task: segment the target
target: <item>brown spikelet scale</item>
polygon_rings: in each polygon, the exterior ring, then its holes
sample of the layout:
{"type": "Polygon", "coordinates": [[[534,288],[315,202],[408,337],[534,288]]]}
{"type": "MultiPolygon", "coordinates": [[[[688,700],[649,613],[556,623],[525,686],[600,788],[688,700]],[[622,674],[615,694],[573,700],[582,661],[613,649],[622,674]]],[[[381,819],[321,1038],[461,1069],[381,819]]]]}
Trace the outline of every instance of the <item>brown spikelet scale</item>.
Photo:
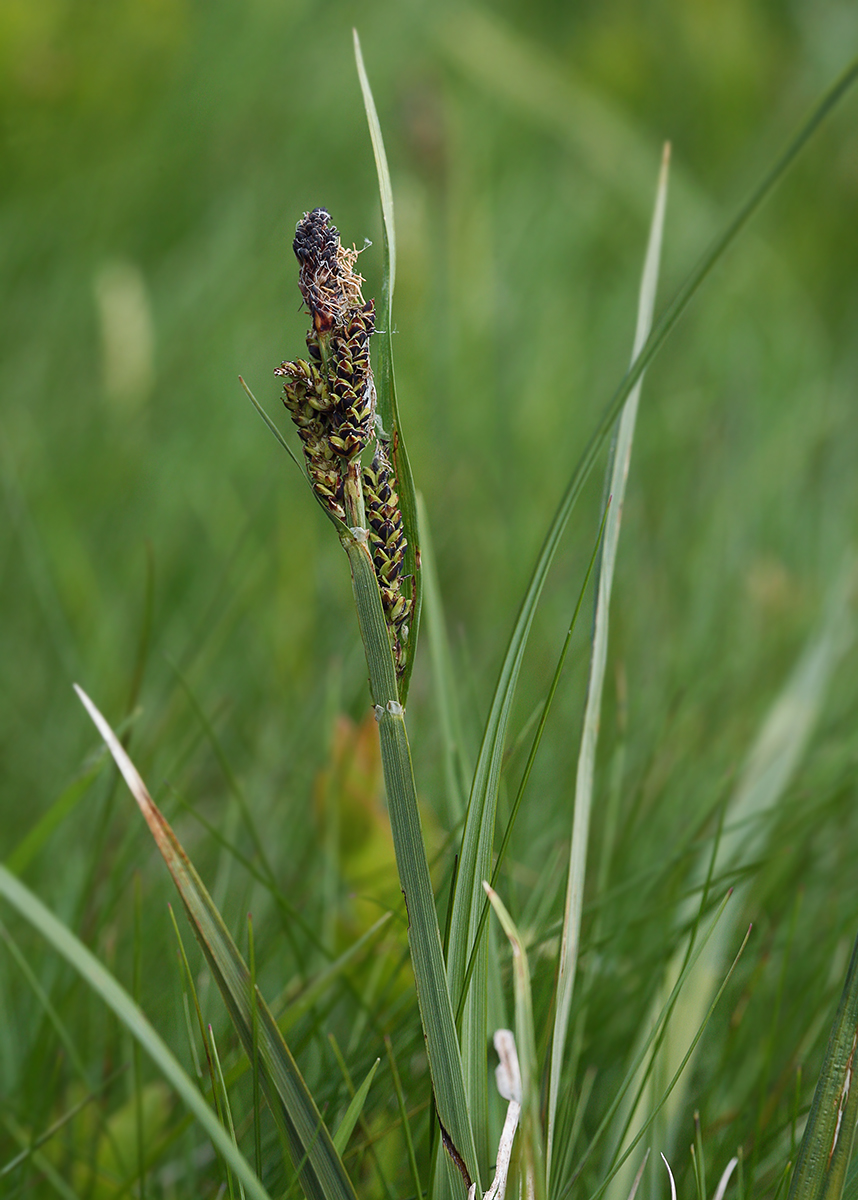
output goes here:
{"type": "Polygon", "coordinates": [[[283,400],[295,424],[303,445],[309,477],[327,508],[344,520],[343,491],[350,463],[360,455],[372,436],[376,399],[370,361],[369,340],[375,328],[373,301],[364,301],[361,290],[363,278],[354,271],[359,251],[341,246],[339,234],[325,209],[318,208],[304,215],[297,225],[293,248],[299,263],[299,289],[313,321],[307,336],[308,359],[282,363],[274,373],[285,378],[283,400]]]}

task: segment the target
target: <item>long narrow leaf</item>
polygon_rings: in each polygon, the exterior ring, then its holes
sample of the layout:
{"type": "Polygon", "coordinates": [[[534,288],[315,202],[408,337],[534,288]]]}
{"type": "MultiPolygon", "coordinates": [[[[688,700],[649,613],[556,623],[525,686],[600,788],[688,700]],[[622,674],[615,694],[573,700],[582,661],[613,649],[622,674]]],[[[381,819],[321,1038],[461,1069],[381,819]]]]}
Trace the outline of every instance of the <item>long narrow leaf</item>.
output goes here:
{"type": "Polygon", "coordinates": [[[49,911],[31,891],[4,867],[0,864],[0,893],[54,948],[101,998],[145,1051],[163,1076],[197,1119],[216,1148],[255,1200],[271,1200],[268,1193],[202,1096],[196,1084],[189,1076],[131,997],[79,939],[49,911]]]}
{"type": "Polygon", "coordinates": [[[406,1101],[402,1086],[390,1035],[385,1035],[385,1043],[399,1109],[401,1123],[411,1175],[415,1190],[415,1197],[420,1197],[423,1191],[415,1154],[411,1129],[406,1101]]]}
{"type": "Polygon", "coordinates": [[[472,769],[466,752],[455,678],[429,523],[422,496],[417,497],[419,519],[423,537],[422,549],[427,638],[430,654],[434,688],[444,748],[445,774],[447,782],[448,816],[450,825],[454,826],[464,816],[472,769]]]}
{"type": "Polygon", "coordinates": [[[83,798],[102,768],[101,756],[84,770],[59,796],[51,805],[47,811],[26,834],[6,859],[6,866],[13,874],[22,875],[53,833],[83,798]]]}
{"type": "Polygon", "coordinates": [[[539,1111],[538,1067],[536,1051],[529,968],[525,945],[519,931],[499,896],[485,881],[483,888],[512,948],[515,1007],[516,1044],[521,1074],[521,1132],[527,1179],[527,1194],[539,1200],[543,1200],[546,1193],[545,1167],[539,1111]]]}
{"type": "Polygon", "coordinates": [[[840,1200],[846,1178],[858,1115],[858,1082],[855,1075],[858,1040],[858,941],[856,939],[844,987],[832,1027],[826,1052],[789,1190],[788,1200],[840,1200]]]}
{"type": "MultiPolygon", "coordinates": [[[[606,521],[598,579],[589,680],[577,770],[569,869],[559,964],[555,1016],[552,1040],[547,1126],[547,1176],[549,1183],[557,1106],[578,956],[595,764],[608,645],[610,601],[639,398],[643,380],[641,376],[627,400],[620,418],[608,489],[611,502],[606,521]]],[[[632,360],[639,354],[651,328],[656,295],[667,194],[669,151],[665,146],[642,278],[632,360]]]]}
{"type": "Polygon", "coordinates": [[[385,435],[389,436],[406,541],[404,576],[411,579],[412,609],[404,670],[399,686],[401,703],[405,706],[413,666],[421,615],[423,593],[417,503],[412,472],[402,433],[396,397],[393,358],[393,322],[392,305],[395,282],[396,252],[392,191],[389,170],[377,111],[364,64],[358,34],[353,30],[355,57],[376,165],[381,206],[384,253],[381,305],[379,311],[381,326],[378,331],[379,350],[379,369],[377,373],[378,409],[385,435]]]}
{"type": "MultiPolygon", "coordinates": [[[[578,1160],[574,1174],[559,1187],[555,1186],[554,1193],[561,1200],[567,1200],[587,1163],[614,1119],[652,1046],[669,1020],[677,999],[696,965],[702,952],[719,923],[731,895],[729,891],[722,901],[711,922],[688,957],[680,976],[657,1016],[643,1045],[637,1049],[623,1079],[584,1152],[578,1160]]],[[[709,1012],[695,1035],[687,1052],[685,1062],[690,1057],[747,943],[750,933],[749,928],[735,959],[710,1007],[709,1012]]],[[[618,1168],[616,1165],[613,1170],[600,1186],[592,1200],[604,1193],[618,1168]]],[[[635,1145],[639,1141],[658,1111],[659,1104],[635,1137],[635,1145]]],[[[678,1073],[668,1086],[660,1103],[664,1104],[678,1077],[678,1073]]],[[[631,1153],[631,1146],[626,1153],[631,1153]]]]}
{"type": "Polygon", "coordinates": [[[373,1064],[363,1082],[354,1095],[341,1122],[333,1136],[334,1144],[340,1156],[344,1153],[351,1135],[364,1107],[372,1081],[380,1062],[378,1057],[373,1064]]]}
{"type": "Polygon", "coordinates": [[[333,983],[371,944],[392,918],[392,913],[388,912],[383,915],[335,960],[326,966],[313,977],[294,999],[288,999],[286,994],[281,995],[270,1007],[276,1012],[285,1007],[283,1015],[278,1018],[278,1023],[284,1034],[328,991],[333,983]]]}
{"type": "MultiPolygon", "coordinates": [[[[663,345],[697,291],[835,105],[858,78],[858,59],[854,60],[826,92],[798,132],[718,238],[701,257],[653,329],[641,351],[608,402],[571,477],[546,533],[505,653],[487,721],[471,791],[452,917],[448,974],[451,997],[458,1008],[465,971],[479,919],[478,881],[487,874],[493,839],[495,807],[505,737],[519,672],[537,605],[552,562],[572,510],[628,396],[663,345]]],[[[481,1119],[481,1096],[485,1094],[485,1068],[483,1062],[466,1063],[466,1078],[473,1078],[480,1094],[471,1096],[475,1124],[481,1119]]],[[[485,1021],[480,1026],[480,1000],[473,1011],[476,1019],[463,1034],[476,1056],[483,1056],[486,1042],[485,1021]]],[[[479,951],[470,988],[480,996],[485,993],[486,969],[479,951]]]]}
{"type": "MultiPolygon", "coordinates": [[[[462,1037],[473,1122],[478,1126],[487,1109],[484,1054],[487,1032],[486,1003],[488,959],[483,944],[476,944],[482,906],[480,879],[490,873],[497,800],[506,731],[520,667],[532,618],[557,541],[537,568],[544,570],[539,580],[534,576],[503,666],[474,779],[462,847],[459,880],[454,901],[448,971],[453,1002],[459,1007],[468,959],[474,957],[473,976],[465,1003],[462,1037]]],[[[663,217],[666,171],[664,166],[644,274],[635,351],[639,355],[651,325],[663,217]]],[[[629,450],[640,385],[640,376],[627,402],[629,415],[624,434],[629,450]]],[[[623,500],[621,494],[611,506],[606,531],[613,529],[614,544],[618,533],[623,500]]],[[[571,991],[569,987],[566,1007],[555,1027],[555,1042],[564,1041],[571,991]]],[[[616,456],[619,475],[614,487],[624,480],[628,467],[626,450],[616,456]]],[[[590,691],[596,720],[601,698],[601,677],[595,687],[592,679],[590,691]]],[[[613,562],[614,550],[603,548],[601,576],[605,577],[605,563],[613,562]]],[[[555,1076],[553,1102],[548,1114],[552,1126],[559,1080],[555,1076]]],[[[601,603],[606,614],[610,591],[609,585],[601,603]]],[[[586,829],[581,827],[577,844],[586,843],[586,829]]],[[[588,813],[588,803],[576,806],[576,813],[588,813]]],[[[604,667],[605,644],[601,646],[601,671],[604,667]]],[[[562,1047],[557,1055],[558,1065],[562,1062],[562,1047]]],[[[599,642],[608,635],[606,626],[599,642]]]]}
{"type": "MultiPolygon", "coordinates": [[[[531,773],[538,754],[548,719],[559,684],[588,585],[601,545],[610,504],[608,502],[594,546],[590,561],[582,583],[573,613],[545,700],[512,806],[497,855],[491,881],[493,888],[497,883],[510,843],[514,826],[524,798],[531,773]]],[[[481,939],[483,925],[488,916],[489,902],[485,900],[476,932],[476,940],[481,939]]],[[[472,950],[462,987],[467,990],[474,964],[475,956],[472,950]]],[[[456,1018],[460,1018],[463,1002],[461,994],[456,1018]]]]}
{"type": "MultiPolygon", "coordinates": [[[[730,980],[750,938],[751,929],[749,925],[740,948],[711,1001],[681,1060],[660,1096],[625,1151],[591,1199],[600,1200],[638,1144],[652,1126],[663,1108],[668,1102],[681,1076],[692,1056],[730,980]]],[[[640,1063],[636,1062],[624,1081],[624,1087],[629,1087],[640,1063]]],[[[669,1001],[663,1012],[667,1022],[673,1005],[669,1001]]],[[[677,989],[672,993],[672,997],[681,994],[681,982],[678,981],[677,989]]],[[[689,961],[689,968],[697,961],[692,957],[689,961]]],[[[607,1122],[603,1121],[600,1130],[606,1127],[607,1122]]],[[[687,979],[687,968],[683,975],[687,979]]]]}
{"type": "Polygon", "coordinates": [[[188,916],[248,1057],[254,1055],[254,1013],[256,1009],[259,1056],[263,1087],[271,1110],[286,1133],[290,1151],[308,1200],[355,1200],[355,1192],[311,1095],[269,1009],[257,989],[254,1003],[250,997],[250,974],[215,905],[172,830],[155,805],[139,775],[102,715],[79,687],[75,689],[109,749],[141,811],[179,891],[188,916]]]}
{"type": "MultiPolygon", "coordinates": [[[[833,588],[819,626],[814,629],[794,667],[771,706],[741,770],[724,815],[724,829],[710,873],[718,877],[733,876],[765,854],[774,814],[795,774],[822,711],[833,674],[855,639],[854,594],[858,576],[858,564],[850,559],[833,588]]],[[[673,1074],[691,1030],[697,1027],[723,971],[728,951],[726,929],[717,929],[706,948],[695,980],[684,990],[677,1003],[673,1022],[662,1042],[652,1076],[666,1078],[673,1074]]],[[[665,1110],[665,1148],[670,1152],[675,1141],[684,1097],[684,1083],[676,1088],[665,1110]]],[[[663,980],[652,1003],[656,1008],[679,974],[689,946],[684,938],[665,968],[663,980]]],[[[613,1141],[627,1148],[618,1129],[636,1126],[654,1101],[652,1085],[642,1092],[634,1115],[622,1110],[613,1141]]],[[[617,1175],[608,1200],[626,1200],[631,1176],[630,1166],[617,1175]]],[[[707,874],[705,847],[692,873],[691,884],[695,893],[707,874]]],[[[693,897],[677,912],[676,925],[682,928],[693,919],[695,901],[693,897]]],[[[640,1038],[650,1029],[652,1011],[642,1020],[640,1038]]],[[[735,890],[740,903],[748,882],[738,884],[735,890]]]]}
{"type": "Polygon", "coordinates": [[[404,712],[397,698],[396,675],[376,578],[365,543],[350,535],[342,539],[350,560],[357,615],[367,658],[371,693],[379,726],[382,762],[398,871],[407,909],[411,954],[438,1115],[448,1152],[467,1180],[479,1183],[478,1165],[460,1055],[418,805],[404,712]]]}

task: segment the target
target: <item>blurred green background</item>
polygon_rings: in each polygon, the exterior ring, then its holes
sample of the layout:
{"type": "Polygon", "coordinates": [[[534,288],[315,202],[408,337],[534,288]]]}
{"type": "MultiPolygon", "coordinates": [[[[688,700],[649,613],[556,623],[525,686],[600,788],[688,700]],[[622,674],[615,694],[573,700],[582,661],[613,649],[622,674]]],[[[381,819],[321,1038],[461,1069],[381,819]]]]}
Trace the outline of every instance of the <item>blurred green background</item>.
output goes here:
{"type": "MultiPolygon", "coordinates": [[[[368,701],[345,560],[320,511],[241,393],[239,372],[286,429],[273,367],[304,350],[291,237],[302,212],[324,204],[348,243],[373,242],[360,261],[370,296],[379,290],[381,236],[374,168],[352,55],[351,26],[358,26],[391,162],[398,237],[395,347],[399,401],[417,483],[427,502],[468,732],[476,742],[511,624],[551,511],[630,354],[640,270],[663,139],[674,147],[661,294],[664,303],[858,45],[858,10],[852,2],[692,1],[462,4],[153,0],[6,0],[0,8],[0,466],[3,512],[0,528],[0,852],[7,855],[74,778],[97,741],[70,688],[78,680],[115,724],[140,707],[130,734],[137,763],[171,816],[186,798],[252,854],[224,813],[228,788],[189,695],[209,717],[255,809],[284,891],[311,916],[327,894],[315,808],[325,771],[337,770],[337,718],[364,719],[368,701]]],[[[858,99],[848,96],[708,284],[645,379],[616,583],[603,744],[608,755],[617,727],[615,677],[627,687],[629,736],[623,823],[628,855],[658,854],[690,837],[736,767],[816,620],[857,533],[858,99]]],[[[110,786],[85,794],[27,866],[26,880],[109,957],[135,866],[160,906],[169,889],[132,806],[110,786]]],[[[790,854],[773,868],[781,898],[809,876],[822,880],[806,926],[826,920],[827,946],[854,932],[854,836],[855,660],[837,682],[813,779],[796,793],[790,854]]],[[[583,631],[515,846],[511,904],[525,908],[538,869],[563,858],[587,645],[583,631]]],[[[602,481],[594,477],[573,520],[532,636],[515,733],[543,694],[593,545],[602,481]]],[[[447,819],[427,653],[423,647],[409,705],[419,785],[441,828],[447,819]]],[[[224,871],[218,896],[233,919],[247,909],[249,889],[224,871]]],[[[179,816],[179,831],[204,864],[213,840],[197,823],[179,816]]],[[[160,975],[145,982],[157,1018],[160,975]]],[[[171,938],[159,906],[157,940],[171,938]]]]}

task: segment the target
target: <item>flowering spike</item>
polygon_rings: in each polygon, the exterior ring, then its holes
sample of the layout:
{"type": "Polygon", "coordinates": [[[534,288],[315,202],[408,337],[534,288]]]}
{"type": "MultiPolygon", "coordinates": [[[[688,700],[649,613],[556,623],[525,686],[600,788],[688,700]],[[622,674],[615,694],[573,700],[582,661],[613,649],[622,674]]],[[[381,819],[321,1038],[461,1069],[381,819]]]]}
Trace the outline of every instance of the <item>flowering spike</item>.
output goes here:
{"type": "Polygon", "coordinates": [[[375,330],[374,300],[365,301],[361,292],[362,278],[355,270],[359,251],[342,246],[338,232],[324,207],[307,212],[297,224],[293,247],[299,266],[299,287],[313,323],[306,337],[308,358],[284,362],[273,372],[284,379],[283,398],[303,446],[309,478],[322,503],[338,518],[362,526],[365,514],[359,498],[362,486],[370,548],[398,673],[404,669],[411,601],[404,592],[402,574],[406,544],[392,466],[382,443],[376,442],[372,465],[361,472],[360,456],[373,437],[376,421],[376,393],[371,367],[369,341],[375,330]]]}
{"type": "Polygon", "coordinates": [[[404,594],[402,572],[406,542],[392,465],[383,443],[377,441],[372,464],[363,471],[363,487],[369,531],[369,543],[391,639],[397,671],[402,672],[405,659],[404,647],[407,640],[411,606],[410,599],[404,594]]]}

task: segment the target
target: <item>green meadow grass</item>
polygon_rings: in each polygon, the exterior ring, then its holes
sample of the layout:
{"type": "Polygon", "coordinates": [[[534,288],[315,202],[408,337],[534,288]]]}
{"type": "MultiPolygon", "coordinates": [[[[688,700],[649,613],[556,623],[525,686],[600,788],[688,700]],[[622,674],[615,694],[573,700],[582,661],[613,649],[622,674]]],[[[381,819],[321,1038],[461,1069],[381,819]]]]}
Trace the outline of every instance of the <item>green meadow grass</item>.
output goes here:
{"type": "MultiPolygon", "coordinates": [[[[344,556],[299,476],[246,404],[239,372],[290,437],[272,368],[304,349],[291,237],[300,214],[322,203],[361,255],[367,294],[381,298],[384,267],[377,184],[349,31],[357,22],[391,166],[398,257],[392,339],[401,422],[422,504],[426,607],[407,709],[408,731],[442,938],[467,795],[502,658],[551,514],[628,363],[662,138],[674,144],[656,317],[855,49],[849,11],[832,5],[811,26],[794,14],[690,6],[646,24],[625,8],[537,8],[529,24],[498,6],[317,8],[216,3],[201,11],[175,0],[149,8],[121,5],[91,22],[41,3],[0,14],[3,107],[2,280],[0,744],[3,858],[11,880],[0,913],[0,1195],[85,1197],[239,1195],[243,1158],[271,1196],[299,1194],[294,1149],[259,1097],[267,1082],[256,1009],[246,1013],[247,1057],[178,905],[185,969],[168,909],[176,890],[70,687],[77,680],[107,715],[189,855],[274,1013],[358,1195],[405,1196],[445,1184],[364,660],[344,556]],[[128,1029],[133,1016],[66,930],[141,1004],[151,1059],[128,1029]],[[222,1115],[214,1145],[192,1106],[222,1115]],[[181,1071],[201,1080],[197,1100],[182,1094],[181,1071]]],[[[645,1195],[667,1195],[664,1149],[683,1197],[708,1196],[741,1146],[732,1195],[785,1195],[856,933],[856,679],[849,577],[856,551],[855,286],[855,95],[835,109],[771,199],[718,265],[645,376],[616,561],[577,963],[548,1194],[593,1197],[603,1186],[635,1104],[610,1112],[631,1062],[683,963],[691,931],[698,951],[637,1111],[650,1115],[753,923],[752,933],[679,1086],[629,1160],[632,1175],[649,1145],[645,1195]],[[699,944],[733,886],[710,941],[699,944]]],[[[551,1042],[577,765],[590,656],[592,587],[586,595],[496,888],[529,967],[535,1058],[541,1072],[551,1042]]],[[[500,763],[497,851],[600,528],[604,454],[583,487],[534,617],[500,763]]],[[[496,917],[489,920],[487,1031],[514,1024],[523,981],[496,917]]],[[[474,1154],[492,1164],[506,1107],[490,1082],[474,1154]]],[[[545,1121],[549,1075],[532,1080],[545,1121]]],[[[619,1174],[609,1195],[624,1200],[632,1183],[619,1174]]]]}

